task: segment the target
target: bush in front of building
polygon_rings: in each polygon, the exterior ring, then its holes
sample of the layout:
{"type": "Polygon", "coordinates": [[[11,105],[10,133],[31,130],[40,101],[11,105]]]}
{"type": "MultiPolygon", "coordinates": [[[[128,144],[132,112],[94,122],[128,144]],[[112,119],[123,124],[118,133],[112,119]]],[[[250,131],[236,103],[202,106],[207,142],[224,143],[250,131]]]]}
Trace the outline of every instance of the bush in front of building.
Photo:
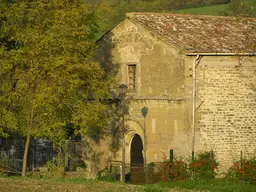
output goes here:
{"type": "Polygon", "coordinates": [[[226,175],[226,177],[227,179],[235,182],[236,183],[245,182],[249,183],[254,184],[256,183],[256,159],[254,156],[253,158],[247,159],[241,160],[243,161],[236,162],[230,167],[226,175]]]}
{"type": "Polygon", "coordinates": [[[96,180],[107,181],[116,181],[120,180],[120,174],[114,173],[111,172],[109,168],[106,168],[98,172],[96,178],[98,179],[96,180]]]}
{"type": "Polygon", "coordinates": [[[159,171],[161,172],[162,176],[161,178],[164,180],[170,180],[174,181],[183,180],[189,177],[189,172],[188,165],[186,161],[181,159],[176,159],[172,161],[170,160],[165,161],[159,164],[159,171]]]}
{"type": "Polygon", "coordinates": [[[184,159],[176,159],[172,161],[170,159],[159,164],[159,169],[162,175],[162,179],[165,180],[177,181],[180,180],[182,181],[186,179],[191,179],[195,180],[202,179],[211,179],[215,178],[216,174],[217,174],[218,166],[219,165],[213,152],[202,152],[197,155],[192,161],[191,157],[190,160],[184,159]]]}
{"type": "Polygon", "coordinates": [[[199,153],[195,159],[189,164],[190,173],[192,174],[193,179],[210,179],[215,178],[216,175],[218,170],[218,165],[219,165],[213,152],[202,152],[204,153],[199,153]]]}

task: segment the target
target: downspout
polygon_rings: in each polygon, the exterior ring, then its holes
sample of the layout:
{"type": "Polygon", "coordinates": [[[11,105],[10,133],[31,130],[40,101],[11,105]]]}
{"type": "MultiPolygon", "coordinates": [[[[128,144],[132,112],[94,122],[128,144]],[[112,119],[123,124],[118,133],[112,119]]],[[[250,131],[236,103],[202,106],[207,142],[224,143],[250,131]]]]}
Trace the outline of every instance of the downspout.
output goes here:
{"type": "Polygon", "coordinates": [[[192,68],[193,67],[192,71],[193,70],[192,78],[193,80],[193,104],[192,111],[193,109],[192,116],[192,160],[194,160],[195,143],[195,118],[196,102],[196,68],[200,61],[200,55],[197,55],[195,59],[194,60],[192,68]]]}
{"type": "Polygon", "coordinates": [[[256,56],[256,52],[251,52],[253,53],[188,53],[185,55],[190,56],[196,56],[196,58],[194,60],[192,69],[193,71],[192,78],[193,76],[193,111],[192,116],[193,114],[192,121],[192,156],[192,160],[194,160],[195,142],[195,121],[196,103],[196,68],[200,61],[200,58],[203,56],[256,56]]]}

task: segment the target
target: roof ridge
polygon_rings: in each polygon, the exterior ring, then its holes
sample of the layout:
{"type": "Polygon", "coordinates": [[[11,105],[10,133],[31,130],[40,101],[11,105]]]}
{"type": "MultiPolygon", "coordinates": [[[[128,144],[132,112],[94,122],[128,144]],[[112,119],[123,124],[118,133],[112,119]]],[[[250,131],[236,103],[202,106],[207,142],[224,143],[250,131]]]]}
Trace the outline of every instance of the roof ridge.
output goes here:
{"type": "Polygon", "coordinates": [[[256,50],[253,46],[256,42],[256,18],[238,18],[234,17],[201,15],[195,15],[167,13],[141,12],[130,12],[132,13],[127,13],[126,18],[139,23],[158,36],[163,38],[172,44],[177,46],[181,49],[185,48],[186,51],[193,52],[255,52],[256,50]]]}
{"type": "Polygon", "coordinates": [[[193,14],[184,14],[172,13],[156,12],[128,12],[127,14],[126,12],[126,17],[130,17],[130,18],[135,16],[137,14],[153,14],[164,15],[177,16],[196,17],[202,17],[219,18],[231,18],[229,19],[236,18],[240,18],[248,20],[253,19],[251,20],[256,20],[256,18],[252,17],[244,17],[228,16],[221,16],[209,15],[193,14]]]}

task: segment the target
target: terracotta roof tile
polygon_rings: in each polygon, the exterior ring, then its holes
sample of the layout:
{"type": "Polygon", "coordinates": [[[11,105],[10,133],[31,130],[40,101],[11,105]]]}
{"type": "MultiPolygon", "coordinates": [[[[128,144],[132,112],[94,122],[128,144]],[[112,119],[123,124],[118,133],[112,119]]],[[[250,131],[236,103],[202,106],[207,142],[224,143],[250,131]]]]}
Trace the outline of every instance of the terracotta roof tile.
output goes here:
{"type": "Polygon", "coordinates": [[[196,15],[183,15],[175,14],[153,13],[131,13],[126,16],[135,21],[140,23],[152,31],[163,37],[171,43],[176,45],[187,52],[194,53],[256,53],[256,18],[245,18],[223,17],[196,15]]]}

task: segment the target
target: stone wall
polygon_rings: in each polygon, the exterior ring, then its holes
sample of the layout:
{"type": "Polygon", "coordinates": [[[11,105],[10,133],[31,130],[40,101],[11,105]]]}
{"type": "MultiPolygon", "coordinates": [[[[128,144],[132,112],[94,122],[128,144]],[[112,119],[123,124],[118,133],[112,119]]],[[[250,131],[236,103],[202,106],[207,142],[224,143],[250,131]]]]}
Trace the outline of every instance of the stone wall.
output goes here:
{"type": "MultiPolygon", "coordinates": [[[[185,124],[186,120],[186,116],[184,116],[185,104],[179,101],[157,100],[142,100],[138,101],[134,101],[130,105],[129,114],[126,118],[129,131],[127,134],[127,148],[128,150],[134,134],[139,134],[144,142],[144,136],[143,132],[144,126],[144,119],[141,113],[141,110],[145,105],[148,109],[148,113],[146,117],[146,121],[147,151],[147,163],[152,162],[159,162],[169,158],[169,150],[174,149],[176,155],[187,155],[190,150],[191,150],[190,146],[191,142],[190,133],[190,127],[185,124]]],[[[129,156],[130,158],[129,150],[126,155],[128,163],[130,161],[129,156]]]]}
{"type": "MultiPolygon", "coordinates": [[[[99,42],[98,57],[102,64],[109,70],[115,71],[116,81],[113,85],[114,92],[118,94],[117,86],[122,83],[127,84],[128,78],[127,66],[130,64],[136,64],[136,83],[137,87],[135,91],[128,90],[127,98],[127,111],[125,124],[127,129],[126,138],[126,162],[130,164],[130,147],[134,135],[139,134],[144,144],[144,119],[141,110],[145,105],[148,109],[148,114],[146,118],[147,154],[147,163],[163,161],[165,158],[169,158],[169,150],[174,149],[176,155],[185,155],[190,154],[191,148],[191,129],[190,125],[191,121],[189,116],[191,103],[184,97],[185,89],[185,81],[187,77],[185,73],[185,62],[180,51],[153,35],[145,28],[126,19],[117,26],[99,42]]],[[[110,159],[113,160],[121,161],[122,157],[121,144],[121,138],[120,142],[116,145],[117,151],[111,155],[110,159]]],[[[114,134],[120,137],[120,133],[121,125],[119,125],[119,133],[114,134]]]]}
{"type": "Polygon", "coordinates": [[[172,47],[150,33],[145,28],[126,19],[117,26],[99,42],[98,57],[103,66],[112,72],[115,71],[117,83],[112,88],[117,88],[118,83],[128,83],[128,64],[136,64],[136,72],[137,76],[136,81],[137,87],[135,92],[133,92],[133,96],[144,96],[148,97],[159,96],[183,96],[184,80],[184,61],[181,52],[172,47]]]}
{"type": "Polygon", "coordinates": [[[256,57],[240,57],[234,56],[232,57],[216,56],[214,57],[203,57],[200,62],[197,71],[197,105],[203,103],[196,114],[197,118],[197,123],[196,127],[199,138],[197,138],[197,150],[211,150],[215,151],[222,167],[228,167],[231,163],[240,159],[240,152],[242,151],[244,155],[248,156],[255,153],[256,147],[256,143],[255,139],[256,133],[256,57]]]}

